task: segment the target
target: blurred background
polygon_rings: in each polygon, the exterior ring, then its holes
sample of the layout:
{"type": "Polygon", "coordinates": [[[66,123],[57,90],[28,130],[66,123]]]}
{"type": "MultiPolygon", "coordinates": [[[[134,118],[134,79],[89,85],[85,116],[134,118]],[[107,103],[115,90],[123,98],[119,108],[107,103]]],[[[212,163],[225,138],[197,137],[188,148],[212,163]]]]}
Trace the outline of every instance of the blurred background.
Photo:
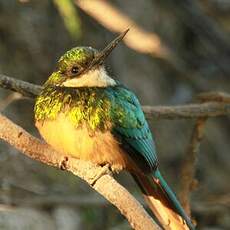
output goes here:
{"type": "MultiPolygon", "coordinates": [[[[129,27],[130,31],[125,41],[117,47],[107,61],[108,71],[115,78],[123,82],[137,94],[143,105],[177,105],[192,102],[195,96],[201,92],[212,91],[230,92],[230,0],[125,0],[102,1],[90,0],[75,1],[67,0],[0,0],[0,73],[37,84],[42,84],[53,70],[58,59],[66,51],[75,46],[91,46],[100,50],[120,32],[129,27]]],[[[115,230],[130,229],[129,225],[117,210],[80,180],[72,175],[41,164],[27,158],[6,143],[0,142],[0,229],[68,230],[79,229],[102,229],[115,230]]],[[[198,229],[230,229],[230,127],[229,116],[208,119],[196,166],[196,177],[199,185],[192,194],[192,214],[198,224],[198,229]]],[[[162,172],[175,191],[179,194],[180,186],[180,169],[191,138],[194,120],[176,120],[154,119],[149,122],[155,137],[162,172]]],[[[33,121],[33,101],[10,91],[0,89],[0,111],[34,135],[38,136],[33,121]]],[[[118,180],[136,196],[141,199],[140,192],[130,176],[125,172],[117,176],[118,180]]]]}

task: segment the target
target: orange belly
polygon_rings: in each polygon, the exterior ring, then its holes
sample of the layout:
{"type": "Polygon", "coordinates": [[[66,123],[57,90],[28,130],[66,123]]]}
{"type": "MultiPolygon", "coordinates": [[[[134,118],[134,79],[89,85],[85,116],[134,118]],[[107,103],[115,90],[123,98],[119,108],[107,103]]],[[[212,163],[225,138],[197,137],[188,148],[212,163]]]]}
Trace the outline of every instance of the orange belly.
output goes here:
{"type": "Polygon", "coordinates": [[[128,156],[121,147],[120,143],[117,141],[109,131],[102,132],[98,131],[91,135],[85,124],[76,129],[69,119],[64,113],[60,113],[55,120],[39,121],[36,122],[36,126],[40,133],[47,143],[51,145],[55,150],[79,159],[84,160],[90,161],[97,164],[109,164],[114,171],[119,171],[125,168],[130,168],[128,164],[130,160],[128,156]]]}

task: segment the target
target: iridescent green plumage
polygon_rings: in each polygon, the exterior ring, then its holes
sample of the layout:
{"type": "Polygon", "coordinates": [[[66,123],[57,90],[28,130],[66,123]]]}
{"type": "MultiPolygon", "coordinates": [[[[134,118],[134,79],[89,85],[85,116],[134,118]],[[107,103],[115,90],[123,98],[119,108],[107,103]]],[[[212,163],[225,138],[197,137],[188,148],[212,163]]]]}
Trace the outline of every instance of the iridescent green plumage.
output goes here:
{"type": "Polygon", "coordinates": [[[59,59],[58,63],[58,67],[61,72],[65,72],[68,68],[70,66],[77,63],[79,65],[84,66],[90,61],[93,59],[97,52],[98,51],[90,47],[79,47],[77,48],[78,49],[74,48],[68,51],[59,59]]]}
{"type": "Polygon", "coordinates": [[[74,127],[78,128],[83,122],[87,122],[89,128],[93,131],[99,129],[102,131],[106,129],[106,122],[109,118],[109,114],[111,109],[111,103],[108,99],[108,95],[103,91],[98,88],[86,88],[76,89],[54,86],[47,86],[43,91],[36,101],[35,110],[35,116],[36,120],[55,119],[58,115],[61,112],[65,113],[67,117],[69,117],[74,127]]]}

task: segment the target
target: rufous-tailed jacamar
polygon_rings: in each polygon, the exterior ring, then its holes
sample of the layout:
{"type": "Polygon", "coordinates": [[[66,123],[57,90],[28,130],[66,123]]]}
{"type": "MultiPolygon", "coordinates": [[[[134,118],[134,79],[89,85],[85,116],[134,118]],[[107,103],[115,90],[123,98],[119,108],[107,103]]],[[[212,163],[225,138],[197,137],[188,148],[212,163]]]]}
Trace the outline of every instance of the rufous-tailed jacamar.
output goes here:
{"type": "Polygon", "coordinates": [[[158,163],[153,138],[139,102],[135,94],[119,82],[111,78],[107,73],[104,66],[105,59],[123,38],[128,30],[127,30],[111,42],[105,49],[100,52],[90,47],[77,47],[68,51],[59,59],[57,68],[46,81],[40,94],[36,99],[35,108],[35,119],[37,128],[42,136],[55,150],[74,157],[101,165],[109,164],[112,170],[117,171],[125,169],[129,171],[140,186],[151,209],[157,215],[166,215],[170,222],[170,214],[166,213],[170,210],[179,218],[182,226],[181,228],[173,227],[170,229],[194,229],[194,227],[184,211],[176,197],[163,178],[158,168],[158,163]]]}

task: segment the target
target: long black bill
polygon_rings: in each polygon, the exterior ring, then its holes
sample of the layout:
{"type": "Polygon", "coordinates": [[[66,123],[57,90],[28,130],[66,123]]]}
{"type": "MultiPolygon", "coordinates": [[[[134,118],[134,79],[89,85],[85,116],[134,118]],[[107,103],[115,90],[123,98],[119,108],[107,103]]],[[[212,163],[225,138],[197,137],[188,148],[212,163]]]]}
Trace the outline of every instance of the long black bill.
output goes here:
{"type": "Polygon", "coordinates": [[[80,75],[99,65],[103,64],[103,63],[107,57],[113,50],[122,40],[127,33],[128,33],[129,29],[126,30],[118,36],[111,42],[101,51],[97,54],[96,55],[90,64],[84,69],[80,72],[77,74],[80,75]]]}
{"type": "Polygon", "coordinates": [[[111,42],[101,51],[99,52],[90,64],[89,68],[86,69],[89,69],[97,65],[99,65],[103,63],[107,57],[113,50],[122,40],[127,33],[128,33],[129,29],[126,30],[118,36],[111,42]]]}

